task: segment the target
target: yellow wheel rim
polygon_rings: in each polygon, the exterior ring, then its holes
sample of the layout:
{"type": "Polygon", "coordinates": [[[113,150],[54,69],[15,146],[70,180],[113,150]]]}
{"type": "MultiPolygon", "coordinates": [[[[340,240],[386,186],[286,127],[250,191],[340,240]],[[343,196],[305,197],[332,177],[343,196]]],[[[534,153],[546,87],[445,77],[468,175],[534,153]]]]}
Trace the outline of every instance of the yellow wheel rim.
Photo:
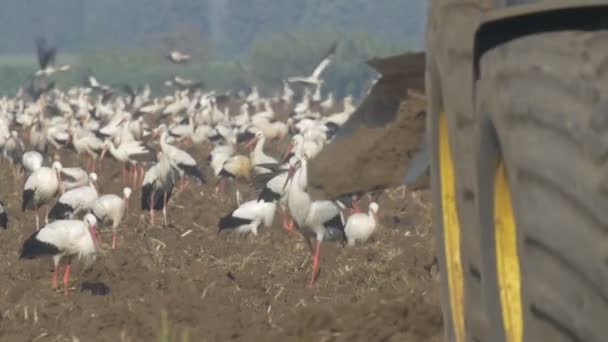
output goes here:
{"type": "Polygon", "coordinates": [[[504,164],[502,161],[497,169],[495,180],[494,205],[495,237],[498,283],[499,287],[504,329],[507,342],[521,342],[523,337],[523,325],[521,301],[521,277],[517,243],[517,229],[514,217],[511,199],[511,193],[504,164]]]}
{"type": "Polygon", "coordinates": [[[458,342],[464,341],[464,287],[460,243],[461,235],[456,203],[455,175],[453,162],[449,140],[449,131],[446,116],[442,113],[439,117],[439,165],[441,185],[441,198],[444,238],[444,246],[446,258],[446,267],[448,279],[450,305],[455,339],[458,342]]]}

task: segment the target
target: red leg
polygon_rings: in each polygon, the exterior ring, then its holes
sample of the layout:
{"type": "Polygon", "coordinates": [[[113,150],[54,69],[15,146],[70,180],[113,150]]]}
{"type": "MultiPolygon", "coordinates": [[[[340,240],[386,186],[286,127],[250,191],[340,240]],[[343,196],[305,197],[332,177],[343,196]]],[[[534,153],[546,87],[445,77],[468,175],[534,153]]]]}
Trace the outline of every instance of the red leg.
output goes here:
{"type": "Polygon", "coordinates": [[[116,242],[117,234],[116,230],[113,231],[112,240],[112,249],[115,249],[116,247],[116,242]]]}
{"type": "Polygon", "coordinates": [[[319,270],[319,260],[320,254],[321,240],[317,240],[315,254],[313,260],[313,268],[310,283],[309,285],[310,287],[314,286],[315,281],[319,270]]]}
{"type": "Polygon", "coordinates": [[[68,292],[68,288],[70,276],[71,264],[69,261],[68,264],[66,266],[63,280],[64,288],[64,295],[66,295],[67,297],[68,292]]]}
{"type": "Polygon", "coordinates": [[[57,264],[54,265],[54,270],[52,280],[52,285],[54,289],[57,289],[58,287],[58,270],[59,268],[57,264]]]}
{"type": "Polygon", "coordinates": [[[135,165],[131,165],[131,169],[133,170],[132,181],[132,189],[136,189],[136,188],[138,173],[135,165]]]}

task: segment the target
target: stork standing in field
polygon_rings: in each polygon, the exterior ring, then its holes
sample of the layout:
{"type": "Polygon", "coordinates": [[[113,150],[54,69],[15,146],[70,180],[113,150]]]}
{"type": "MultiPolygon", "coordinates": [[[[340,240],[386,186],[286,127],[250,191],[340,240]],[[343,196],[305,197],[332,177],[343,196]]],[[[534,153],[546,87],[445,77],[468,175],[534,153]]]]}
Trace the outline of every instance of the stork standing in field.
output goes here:
{"type": "Polygon", "coordinates": [[[308,244],[313,255],[313,268],[309,285],[313,286],[315,282],[319,267],[320,250],[321,244],[325,237],[331,236],[337,233],[343,233],[344,226],[340,216],[340,209],[333,201],[312,201],[311,197],[306,191],[308,183],[307,172],[307,158],[305,155],[300,161],[299,165],[290,168],[290,177],[292,180],[289,185],[288,200],[288,205],[291,215],[300,231],[308,244]],[[309,238],[316,237],[316,247],[314,251],[309,238]]]}
{"type": "Polygon", "coordinates": [[[32,259],[43,256],[49,255],[53,257],[54,271],[52,281],[53,288],[58,289],[58,275],[60,262],[66,256],[67,262],[63,279],[64,290],[64,294],[67,295],[70,276],[72,258],[75,256],[79,259],[84,261],[85,269],[91,266],[95,259],[98,249],[96,226],[97,223],[95,218],[92,214],[88,214],[84,217],[84,221],[76,220],[58,220],[46,225],[41,229],[33,234],[24,242],[20,255],[20,259],[32,259]]]}
{"type": "Polygon", "coordinates": [[[53,219],[70,219],[79,217],[92,209],[98,197],[98,193],[96,188],[97,176],[94,172],[89,175],[89,185],[72,189],[62,194],[56,204],[52,208],[48,216],[53,219]]]}
{"type": "Polygon", "coordinates": [[[379,206],[375,201],[369,204],[368,213],[356,213],[348,217],[344,230],[348,245],[353,246],[358,242],[365,243],[377,228],[378,220],[378,214],[379,206]]]}
{"type": "Polygon", "coordinates": [[[129,200],[132,190],[128,187],[123,188],[123,197],[113,194],[104,195],[99,197],[95,203],[92,212],[97,219],[100,226],[111,226],[113,231],[112,238],[112,249],[116,249],[116,239],[118,227],[124,218],[129,206],[129,200]]]}
{"type": "Polygon", "coordinates": [[[267,228],[271,227],[276,210],[276,202],[270,202],[253,200],[244,203],[225,216],[221,218],[218,224],[219,228],[218,232],[228,229],[232,230],[238,233],[252,232],[256,237],[258,233],[258,228],[262,223],[267,228]]]}
{"type": "Polygon", "coordinates": [[[105,153],[109,150],[112,156],[123,164],[123,170],[121,174],[121,178],[123,182],[128,182],[129,178],[127,167],[130,163],[133,174],[133,188],[137,187],[136,181],[138,177],[137,174],[138,167],[143,174],[143,171],[137,164],[136,158],[146,155],[150,152],[143,146],[141,142],[135,141],[121,143],[117,146],[110,140],[106,140],[104,143],[100,161],[104,159],[105,153]]]}
{"type": "Polygon", "coordinates": [[[175,167],[171,165],[171,162],[168,156],[161,152],[158,153],[158,162],[149,169],[145,174],[143,179],[141,201],[142,210],[150,210],[151,224],[154,224],[154,210],[163,210],[164,225],[167,226],[167,205],[170,198],[177,178],[179,173],[175,167]]]}
{"type": "MultiPolygon", "coordinates": [[[[45,167],[41,167],[29,176],[25,183],[23,192],[22,203],[22,211],[29,209],[36,211],[36,225],[37,231],[40,227],[39,222],[38,209],[42,206],[49,204],[60,191],[60,174],[63,166],[58,162],[54,162],[51,168],[45,167]]],[[[48,223],[48,208],[45,217],[45,222],[48,223]]]]}
{"type": "Polygon", "coordinates": [[[292,77],[288,78],[288,82],[293,83],[298,83],[303,84],[307,86],[312,86],[317,87],[321,82],[321,76],[324,71],[329,65],[336,51],[337,43],[338,42],[334,42],[319,64],[315,68],[312,74],[309,76],[292,77]]]}
{"type": "Polygon", "coordinates": [[[160,143],[163,153],[169,157],[173,165],[177,166],[180,174],[180,181],[182,190],[185,185],[184,176],[187,175],[197,178],[201,183],[205,183],[205,179],[200,170],[195,159],[188,153],[174,146],[167,143],[167,132],[166,130],[161,134],[160,143]]]}
{"type": "Polygon", "coordinates": [[[12,167],[12,173],[15,180],[19,172],[18,166],[22,159],[23,154],[25,149],[24,145],[17,132],[12,130],[9,136],[5,143],[3,150],[3,154],[6,159],[11,163],[12,167]]]}
{"type": "Polygon", "coordinates": [[[268,164],[278,164],[278,160],[265,154],[263,151],[266,139],[265,135],[259,131],[255,133],[255,138],[250,141],[247,145],[247,147],[251,146],[255,146],[253,150],[250,155],[250,159],[252,164],[254,168],[253,170],[255,174],[262,174],[272,172],[268,169],[257,165],[268,164]]]}

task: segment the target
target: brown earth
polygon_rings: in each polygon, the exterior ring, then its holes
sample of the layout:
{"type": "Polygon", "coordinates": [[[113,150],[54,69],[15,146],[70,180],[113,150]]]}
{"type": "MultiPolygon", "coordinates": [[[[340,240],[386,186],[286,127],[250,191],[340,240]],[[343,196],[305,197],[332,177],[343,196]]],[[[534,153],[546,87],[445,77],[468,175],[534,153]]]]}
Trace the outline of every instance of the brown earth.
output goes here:
{"type": "MultiPolygon", "coordinates": [[[[433,241],[428,194],[422,191],[421,202],[408,195],[403,200],[401,191],[387,191],[380,196],[381,224],[373,241],[361,247],[343,248],[333,243],[324,243],[321,252],[321,272],[316,287],[306,287],[310,271],[309,251],[300,237],[290,235],[280,228],[280,215],[271,230],[262,230],[259,237],[217,234],[217,220],[236,205],[234,191],[219,197],[213,196],[213,185],[191,185],[174,197],[169,208],[169,228],[158,224],[152,226],[139,208],[139,192],[134,192],[130,202],[132,209],[121,228],[117,250],[109,249],[111,232],[102,233],[103,251],[90,271],[74,268],[71,293],[67,297],[51,288],[52,263],[50,259],[27,261],[17,259],[21,244],[35,229],[33,215],[20,212],[23,178],[15,182],[4,164],[0,170],[0,197],[8,206],[9,228],[0,234],[0,341],[358,341],[440,341],[443,333],[437,288],[438,276],[433,261],[433,241]]],[[[111,161],[99,173],[102,193],[120,193],[119,166],[111,161]]],[[[248,184],[238,183],[244,200],[252,199],[256,193],[248,184]]],[[[194,149],[197,160],[205,160],[205,148],[194,149]]],[[[82,165],[70,156],[63,159],[65,166],[82,165]]]]}

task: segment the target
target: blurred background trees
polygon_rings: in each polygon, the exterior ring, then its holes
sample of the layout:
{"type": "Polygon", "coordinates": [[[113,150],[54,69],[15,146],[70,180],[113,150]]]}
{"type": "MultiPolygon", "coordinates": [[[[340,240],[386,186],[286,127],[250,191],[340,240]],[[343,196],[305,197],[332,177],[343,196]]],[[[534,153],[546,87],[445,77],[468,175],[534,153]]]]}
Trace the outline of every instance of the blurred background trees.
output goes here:
{"type": "Polygon", "coordinates": [[[364,63],[367,59],[406,51],[423,49],[426,4],[424,0],[131,0],[58,0],[48,1],[26,0],[4,0],[0,20],[0,92],[13,92],[36,68],[33,37],[41,34],[58,46],[60,63],[72,63],[74,70],[60,77],[59,84],[66,85],[81,82],[85,75],[92,73],[105,83],[150,83],[156,91],[163,90],[163,81],[175,75],[203,81],[209,86],[219,89],[239,89],[256,84],[264,91],[280,86],[281,80],[289,76],[309,73],[333,41],[337,39],[339,44],[334,64],[328,70],[325,88],[341,95],[349,93],[358,96],[368,86],[374,74],[364,63]],[[186,66],[174,66],[165,62],[165,55],[171,48],[193,53],[194,61],[186,66]]]}

